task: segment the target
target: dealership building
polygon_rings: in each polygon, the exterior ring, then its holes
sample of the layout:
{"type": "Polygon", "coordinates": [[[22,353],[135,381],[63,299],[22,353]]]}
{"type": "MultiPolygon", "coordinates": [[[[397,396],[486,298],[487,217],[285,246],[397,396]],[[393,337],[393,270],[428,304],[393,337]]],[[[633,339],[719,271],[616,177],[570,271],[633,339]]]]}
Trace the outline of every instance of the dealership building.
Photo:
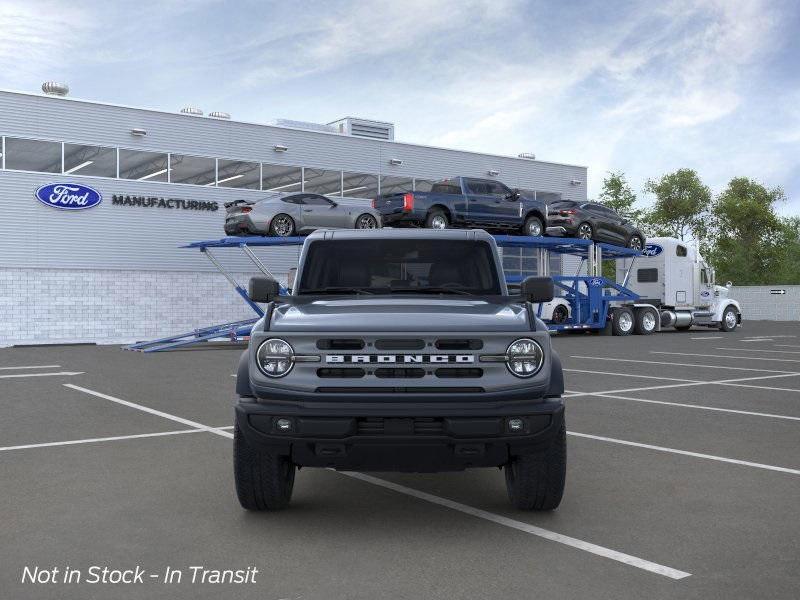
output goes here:
{"type": "MultiPolygon", "coordinates": [[[[427,191],[435,180],[460,175],[495,179],[546,198],[586,200],[586,167],[539,161],[531,155],[508,157],[396,142],[393,124],[349,117],[325,125],[281,120],[266,124],[237,121],[225,113],[186,108],[175,113],[68,98],[65,85],[45,84],[43,94],[0,91],[0,204],[3,209],[0,234],[0,345],[81,342],[114,343],[158,337],[211,324],[253,317],[253,313],[202,252],[179,248],[193,241],[223,238],[224,203],[239,199],[259,199],[269,192],[314,192],[343,198],[342,202],[365,203],[382,192],[427,191]],[[61,210],[37,199],[37,190],[78,185],[97,191],[97,204],[78,210],[61,210]]],[[[259,249],[258,256],[281,279],[298,259],[298,247],[259,249]]],[[[255,271],[253,263],[236,250],[220,250],[216,256],[241,284],[255,271]]],[[[504,254],[504,268],[512,273],[537,271],[536,258],[516,251],[504,254]]],[[[550,271],[561,271],[559,259],[552,259],[550,271]]]]}

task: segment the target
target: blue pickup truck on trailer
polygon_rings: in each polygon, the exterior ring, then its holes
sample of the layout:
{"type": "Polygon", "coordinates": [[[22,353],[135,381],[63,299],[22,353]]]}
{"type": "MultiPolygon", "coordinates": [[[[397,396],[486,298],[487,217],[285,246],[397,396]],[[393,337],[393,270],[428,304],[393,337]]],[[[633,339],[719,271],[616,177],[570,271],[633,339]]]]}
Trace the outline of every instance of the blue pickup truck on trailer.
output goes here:
{"type": "Polygon", "coordinates": [[[373,207],[381,212],[384,226],[413,226],[440,229],[451,227],[473,227],[537,237],[544,235],[547,219],[547,204],[542,200],[537,200],[534,195],[513,190],[496,180],[459,177],[436,182],[430,192],[413,192],[386,194],[373,200],[373,207]]]}

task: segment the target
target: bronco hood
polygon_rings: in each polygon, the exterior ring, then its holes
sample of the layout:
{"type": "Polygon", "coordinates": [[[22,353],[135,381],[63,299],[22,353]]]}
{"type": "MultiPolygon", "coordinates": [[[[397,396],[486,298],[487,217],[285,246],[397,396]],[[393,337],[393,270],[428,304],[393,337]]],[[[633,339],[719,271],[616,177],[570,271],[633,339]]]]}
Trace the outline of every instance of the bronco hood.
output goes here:
{"type": "Polygon", "coordinates": [[[530,330],[527,312],[521,304],[509,303],[507,299],[492,301],[484,299],[451,298],[445,299],[433,297],[416,298],[378,297],[365,298],[299,300],[294,297],[290,303],[275,306],[270,331],[324,332],[337,331],[355,332],[360,331],[411,331],[415,332],[436,331],[481,332],[512,331],[521,332],[530,330]]]}

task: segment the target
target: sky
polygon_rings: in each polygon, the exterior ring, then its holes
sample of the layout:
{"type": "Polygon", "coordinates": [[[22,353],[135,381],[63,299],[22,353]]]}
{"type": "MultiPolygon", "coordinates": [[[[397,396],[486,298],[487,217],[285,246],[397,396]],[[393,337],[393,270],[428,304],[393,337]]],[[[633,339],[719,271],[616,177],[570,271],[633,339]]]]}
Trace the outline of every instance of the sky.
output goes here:
{"type": "Polygon", "coordinates": [[[778,208],[782,214],[800,215],[800,3],[793,0],[672,0],[656,2],[491,0],[253,1],[177,0],[85,1],[0,0],[0,88],[36,92],[45,79],[68,82],[73,97],[174,111],[188,105],[231,113],[234,119],[266,123],[276,118],[327,122],[349,115],[394,122],[397,140],[505,155],[532,152],[540,159],[589,167],[588,196],[597,196],[607,171],[623,171],[645,204],[652,200],[641,193],[645,181],[683,167],[695,169],[716,194],[735,176],[748,176],[770,187],[781,186],[789,199],[778,208]]]}

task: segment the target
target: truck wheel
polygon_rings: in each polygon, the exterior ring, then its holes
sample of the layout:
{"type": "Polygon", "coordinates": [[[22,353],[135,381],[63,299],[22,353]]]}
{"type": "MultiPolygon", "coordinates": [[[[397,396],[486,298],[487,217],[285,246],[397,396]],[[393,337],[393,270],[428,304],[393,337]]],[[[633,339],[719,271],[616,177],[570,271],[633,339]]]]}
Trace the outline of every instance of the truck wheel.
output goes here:
{"type": "Polygon", "coordinates": [[[428,213],[425,223],[425,228],[438,229],[446,229],[449,225],[449,220],[445,212],[439,209],[434,209],[428,213]]]}
{"type": "Polygon", "coordinates": [[[257,450],[247,443],[237,423],[234,428],[234,472],[237,496],[242,507],[248,510],[273,510],[286,508],[290,502],[295,475],[295,467],[287,457],[257,450]]]}
{"type": "Polygon", "coordinates": [[[634,316],[632,311],[628,308],[623,307],[615,309],[612,313],[612,334],[616,336],[626,336],[632,333],[634,326],[634,316]]]}
{"type": "Polygon", "coordinates": [[[735,330],[738,324],[738,320],[736,310],[732,306],[728,306],[723,313],[722,320],[720,324],[720,330],[726,332],[730,332],[735,330]]]}
{"type": "Polygon", "coordinates": [[[505,476],[509,500],[517,508],[523,510],[553,510],[560,504],[565,486],[566,464],[566,433],[565,426],[563,423],[556,437],[547,449],[541,452],[513,457],[505,467],[505,476]]]}
{"type": "Polygon", "coordinates": [[[543,235],[544,230],[542,220],[535,216],[529,216],[526,220],[523,227],[523,235],[534,237],[538,237],[543,235]]]}
{"type": "Polygon", "coordinates": [[[656,319],[656,314],[653,310],[646,308],[640,308],[635,311],[634,333],[638,335],[651,335],[656,329],[657,324],[656,319]]]}

